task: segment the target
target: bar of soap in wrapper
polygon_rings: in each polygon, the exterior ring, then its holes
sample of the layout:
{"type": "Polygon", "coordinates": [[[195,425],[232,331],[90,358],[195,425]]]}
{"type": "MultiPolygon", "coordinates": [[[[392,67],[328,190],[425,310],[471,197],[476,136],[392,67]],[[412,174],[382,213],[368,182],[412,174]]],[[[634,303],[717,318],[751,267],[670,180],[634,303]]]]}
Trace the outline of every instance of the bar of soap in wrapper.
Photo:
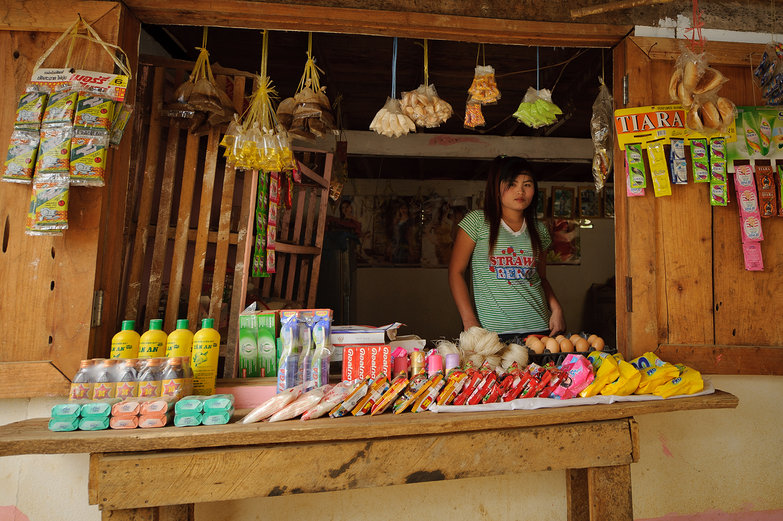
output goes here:
{"type": "Polygon", "coordinates": [[[49,420],[48,429],[52,431],[59,432],[75,431],[79,428],[80,418],[78,417],[72,418],[58,417],[54,417],[49,420]]]}
{"type": "Polygon", "coordinates": [[[104,430],[109,428],[110,418],[109,416],[88,416],[86,417],[82,417],[79,423],[79,429],[82,430],[92,431],[99,430],[104,430]]]}
{"type": "Polygon", "coordinates": [[[138,427],[139,420],[138,416],[113,416],[110,418],[109,427],[112,429],[133,429],[138,427]]]}
{"type": "Polygon", "coordinates": [[[174,425],[178,427],[196,426],[201,424],[203,419],[203,413],[195,413],[193,414],[182,415],[180,414],[176,414],[174,420],[174,425]]]}

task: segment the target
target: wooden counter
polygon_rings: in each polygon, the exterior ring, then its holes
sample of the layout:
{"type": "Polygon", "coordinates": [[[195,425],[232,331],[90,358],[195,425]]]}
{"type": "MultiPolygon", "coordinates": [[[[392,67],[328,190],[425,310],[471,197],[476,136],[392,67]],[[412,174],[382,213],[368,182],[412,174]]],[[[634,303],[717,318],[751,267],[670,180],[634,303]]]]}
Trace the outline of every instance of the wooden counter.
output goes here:
{"type": "Polygon", "coordinates": [[[632,520],[630,464],[639,460],[636,414],[737,407],[738,399],[729,393],[718,391],[710,395],[654,401],[620,403],[533,410],[462,413],[427,413],[265,423],[117,431],[49,432],[46,419],[25,420],[0,427],[0,455],[90,453],[89,501],[102,509],[104,519],[164,520],[193,519],[193,503],[360,488],[547,470],[566,469],[570,521],[595,521],[632,520]]]}

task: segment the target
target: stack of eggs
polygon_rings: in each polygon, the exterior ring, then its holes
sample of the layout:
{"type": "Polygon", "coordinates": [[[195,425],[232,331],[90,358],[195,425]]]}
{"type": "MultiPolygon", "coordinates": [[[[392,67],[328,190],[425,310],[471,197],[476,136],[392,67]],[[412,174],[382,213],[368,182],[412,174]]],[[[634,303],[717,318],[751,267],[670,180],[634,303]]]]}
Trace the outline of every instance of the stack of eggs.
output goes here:
{"type": "Polygon", "coordinates": [[[570,338],[560,335],[554,337],[530,335],[526,338],[525,345],[536,354],[542,354],[545,352],[553,353],[587,352],[591,350],[601,351],[605,348],[605,343],[603,339],[595,334],[591,334],[586,338],[578,334],[573,334],[570,338]]]}

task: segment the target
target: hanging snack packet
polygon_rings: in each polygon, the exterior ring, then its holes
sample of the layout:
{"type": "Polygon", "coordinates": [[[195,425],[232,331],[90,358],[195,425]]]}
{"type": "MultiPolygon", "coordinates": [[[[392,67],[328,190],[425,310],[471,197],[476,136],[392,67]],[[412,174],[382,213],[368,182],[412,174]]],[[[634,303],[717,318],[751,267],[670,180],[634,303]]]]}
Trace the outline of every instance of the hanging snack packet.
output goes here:
{"type": "Polygon", "coordinates": [[[470,95],[470,100],[484,105],[496,103],[500,99],[501,95],[496,82],[495,75],[495,71],[493,67],[488,65],[476,65],[474,72],[474,78],[468,91],[470,95]]]}
{"type": "Polygon", "coordinates": [[[595,376],[593,382],[580,392],[578,396],[586,398],[597,395],[608,384],[615,381],[619,376],[619,371],[616,359],[610,354],[603,352],[594,351],[589,353],[587,358],[591,362],[595,376]]]}
{"type": "Polygon", "coordinates": [[[685,148],[684,139],[672,138],[670,141],[671,145],[669,159],[671,179],[672,184],[687,184],[687,163],[685,157],[685,148]]]}
{"type": "Polygon", "coordinates": [[[68,228],[68,213],[69,183],[67,174],[62,173],[37,174],[33,181],[28,228],[25,232],[31,235],[45,234],[55,231],[60,231],[68,228]]]}
{"type": "Polygon", "coordinates": [[[671,187],[668,169],[664,151],[664,145],[660,142],[650,142],[647,149],[651,176],[655,197],[667,196],[671,196],[671,187]]]}
{"type": "Polygon", "coordinates": [[[106,131],[94,129],[87,129],[76,127],[74,131],[71,143],[70,167],[70,180],[73,185],[96,186],[104,186],[106,167],[107,152],[109,144],[109,135],[106,131]]]}
{"type": "Polygon", "coordinates": [[[642,145],[637,143],[632,144],[628,143],[625,148],[626,158],[629,170],[629,180],[631,188],[647,188],[646,171],[642,151],[642,145]]]}
{"type": "Polygon", "coordinates": [[[46,104],[48,98],[48,94],[37,86],[29,85],[21,96],[19,100],[16,112],[16,117],[14,123],[15,127],[31,128],[37,130],[40,126],[46,104]]]}
{"type": "Polygon", "coordinates": [[[703,182],[709,182],[710,178],[710,166],[707,145],[707,140],[703,138],[690,140],[690,147],[693,170],[694,182],[698,183],[703,182]]]}
{"type": "Polygon", "coordinates": [[[133,111],[133,107],[125,103],[120,103],[115,108],[115,115],[111,126],[109,143],[112,147],[116,147],[120,144],[126,128],[133,111]]]}
{"type": "Polygon", "coordinates": [[[451,116],[453,112],[451,105],[439,97],[435,89],[434,85],[426,85],[422,84],[416,90],[402,93],[401,100],[401,108],[404,114],[411,118],[417,126],[429,128],[433,128],[438,126],[445,122],[451,116]]]}
{"type": "Polygon", "coordinates": [[[777,212],[776,207],[775,184],[772,166],[757,164],[755,168],[756,180],[756,184],[758,189],[759,203],[760,216],[764,218],[775,216],[777,212]]]}
{"type": "Polygon", "coordinates": [[[603,388],[600,392],[601,395],[610,395],[625,396],[633,394],[636,390],[641,380],[641,374],[634,366],[624,360],[621,354],[611,355],[616,359],[619,371],[619,375],[617,379],[603,388]]]}
{"type": "Polygon", "coordinates": [[[725,138],[720,137],[710,138],[710,202],[712,206],[727,206],[728,202],[728,191],[726,167],[726,143],[725,138]]]}
{"type": "Polygon", "coordinates": [[[396,99],[387,98],[386,102],[382,108],[377,112],[370,125],[369,128],[379,134],[389,137],[396,137],[416,131],[416,126],[412,119],[402,112],[400,101],[396,99]]]}
{"type": "Polygon", "coordinates": [[[552,124],[556,121],[558,115],[562,115],[562,110],[551,101],[551,92],[547,89],[536,90],[531,85],[528,89],[522,101],[513,115],[522,123],[532,128],[537,128],[552,124]]]}
{"type": "Polygon", "coordinates": [[[641,377],[638,389],[633,394],[651,394],[659,386],[671,380],[679,375],[679,370],[673,365],[662,360],[652,352],[647,352],[629,362],[640,371],[641,377]]]}
{"type": "Polygon", "coordinates": [[[77,104],[78,95],[78,91],[68,85],[56,91],[49,96],[41,123],[43,125],[52,124],[73,123],[77,104]]]}
{"type": "Polygon", "coordinates": [[[613,144],[613,99],[602,79],[600,79],[599,93],[592,106],[592,114],[590,126],[594,150],[592,169],[593,177],[597,191],[602,190],[612,168],[613,144]]]}
{"type": "Polygon", "coordinates": [[[486,125],[485,124],[485,119],[482,112],[480,103],[471,101],[469,100],[466,104],[465,112],[464,127],[470,129],[486,125]]]}
{"type": "Polygon", "coordinates": [[[74,125],[78,127],[102,129],[109,132],[114,116],[114,103],[113,99],[102,92],[95,92],[88,90],[81,90],[79,94],[74,122],[74,125]]]}
{"type": "Polygon", "coordinates": [[[45,173],[62,172],[69,172],[71,141],[73,134],[73,126],[64,124],[62,125],[50,125],[41,128],[40,135],[40,145],[36,165],[36,175],[45,173]]]}
{"type": "Polygon", "coordinates": [[[704,383],[700,373],[694,369],[677,363],[675,367],[679,370],[679,375],[670,381],[659,386],[653,391],[653,394],[665,398],[677,395],[683,395],[694,394],[702,391],[704,387],[704,383]]]}
{"type": "Polygon", "coordinates": [[[12,131],[6,160],[4,165],[3,178],[4,181],[21,183],[30,183],[34,174],[37,153],[40,140],[40,133],[36,130],[29,130],[22,128],[16,128],[12,131]]]}

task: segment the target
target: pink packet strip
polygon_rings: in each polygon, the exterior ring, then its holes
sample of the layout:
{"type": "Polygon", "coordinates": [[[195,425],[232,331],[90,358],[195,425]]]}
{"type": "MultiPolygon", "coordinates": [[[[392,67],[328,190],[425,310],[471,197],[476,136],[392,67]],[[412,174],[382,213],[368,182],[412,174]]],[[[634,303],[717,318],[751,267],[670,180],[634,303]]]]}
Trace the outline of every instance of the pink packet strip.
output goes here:
{"type": "Polygon", "coordinates": [[[763,271],[763,261],[762,257],[761,246],[759,242],[743,242],[742,246],[745,265],[745,269],[748,271],[763,271]]]}
{"type": "Polygon", "coordinates": [[[568,374],[568,378],[564,379],[551,393],[551,398],[568,399],[575,397],[593,381],[594,375],[591,363],[587,358],[581,355],[573,354],[569,354],[565,359],[561,365],[561,370],[568,374]]]}

